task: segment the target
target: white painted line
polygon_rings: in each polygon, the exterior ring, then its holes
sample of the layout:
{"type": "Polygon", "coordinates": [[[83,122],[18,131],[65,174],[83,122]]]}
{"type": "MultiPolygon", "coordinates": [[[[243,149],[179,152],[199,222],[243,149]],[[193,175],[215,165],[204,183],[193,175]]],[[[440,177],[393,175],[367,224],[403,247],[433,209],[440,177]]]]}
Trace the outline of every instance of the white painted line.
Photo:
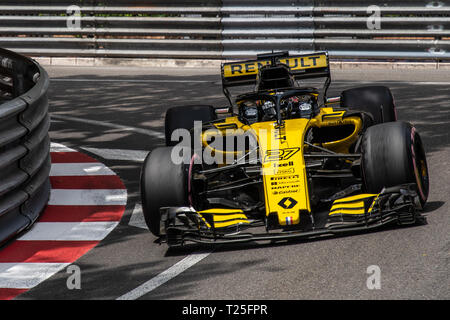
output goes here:
{"type": "Polygon", "coordinates": [[[50,277],[57,272],[65,268],[70,263],[0,263],[0,288],[7,288],[28,289],[33,287],[50,277]]]}
{"type": "Polygon", "coordinates": [[[62,120],[78,122],[95,125],[97,126],[101,126],[118,129],[125,131],[130,131],[142,134],[161,139],[165,139],[164,133],[152,130],[133,127],[116,124],[111,123],[102,121],[99,121],[81,118],[69,116],[58,115],[52,114],[51,117],[53,119],[58,119],[62,120]]]}
{"type": "Polygon", "coordinates": [[[439,82],[408,82],[406,83],[411,84],[428,85],[449,85],[450,83],[450,82],[441,81],[439,82]]]}
{"type": "Polygon", "coordinates": [[[97,175],[116,175],[113,171],[103,164],[99,162],[95,162],[91,163],[55,163],[51,165],[50,176],[76,176],[97,175]]]}
{"type": "Polygon", "coordinates": [[[98,206],[107,205],[126,205],[127,201],[127,189],[52,189],[50,194],[49,205],[100,205],[98,206]]]}
{"type": "Polygon", "coordinates": [[[81,148],[85,150],[103,158],[109,160],[123,160],[130,161],[143,162],[149,152],[149,151],[136,150],[116,149],[91,148],[86,147],[81,148]]]}
{"type": "Polygon", "coordinates": [[[54,78],[50,81],[59,82],[105,82],[128,83],[212,83],[208,80],[175,80],[153,79],[100,79],[78,78],[66,79],[58,78],[54,78]]]}
{"type": "Polygon", "coordinates": [[[186,257],[168,269],[164,271],[135,289],[117,298],[117,300],[135,300],[152,291],[168,281],[174,278],[186,270],[202,260],[208,256],[212,252],[206,252],[202,253],[194,253],[186,257]]]}
{"type": "Polygon", "coordinates": [[[143,215],[142,206],[140,203],[136,203],[134,209],[130,218],[129,225],[132,226],[148,230],[148,227],[145,221],[145,219],[143,215]]]}
{"type": "Polygon", "coordinates": [[[69,148],[61,144],[53,142],[51,142],[50,147],[50,151],[53,152],[77,152],[76,150],[69,148]]]}
{"type": "Polygon", "coordinates": [[[113,222],[36,222],[29,231],[17,240],[38,241],[99,241],[105,238],[119,223],[120,222],[113,222]]]}

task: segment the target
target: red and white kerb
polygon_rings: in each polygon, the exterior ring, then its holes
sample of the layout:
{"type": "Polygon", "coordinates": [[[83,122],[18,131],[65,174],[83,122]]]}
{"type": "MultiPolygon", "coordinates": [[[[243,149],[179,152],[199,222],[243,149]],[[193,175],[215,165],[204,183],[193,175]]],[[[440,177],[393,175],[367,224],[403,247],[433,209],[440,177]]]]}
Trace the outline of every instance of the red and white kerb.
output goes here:
{"type": "Polygon", "coordinates": [[[32,228],[17,239],[0,250],[0,300],[11,299],[37,285],[74,262],[93,248],[117,226],[124,212],[127,199],[127,191],[119,177],[110,169],[93,158],[57,143],[51,143],[51,150],[52,165],[50,175],[50,180],[52,187],[48,205],[38,220],[32,228]]]}

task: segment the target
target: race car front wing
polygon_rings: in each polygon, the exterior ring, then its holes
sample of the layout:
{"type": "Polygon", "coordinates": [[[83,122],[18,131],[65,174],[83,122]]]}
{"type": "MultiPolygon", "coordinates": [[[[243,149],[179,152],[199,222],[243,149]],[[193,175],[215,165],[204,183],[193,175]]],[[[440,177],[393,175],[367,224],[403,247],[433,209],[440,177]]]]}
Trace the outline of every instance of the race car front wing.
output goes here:
{"type": "Polygon", "coordinates": [[[212,244],[239,243],[257,241],[276,241],[306,238],[314,238],[367,231],[389,224],[407,225],[425,221],[425,217],[420,212],[417,192],[415,184],[407,184],[383,189],[379,194],[359,194],[334,200],[326,218],[323,222],[318,221],[305,225],[274,228],[269,226],[270,219],[252,219],[240,209],[212,209],[197,211],[190,207],[167,207],[161,208],[160,243],[166,242],[170,246],[181,246],[189,242],[212,244]],[[255,230],[259,228],[259,232],[249,232],[251,228],[255,230]]]}

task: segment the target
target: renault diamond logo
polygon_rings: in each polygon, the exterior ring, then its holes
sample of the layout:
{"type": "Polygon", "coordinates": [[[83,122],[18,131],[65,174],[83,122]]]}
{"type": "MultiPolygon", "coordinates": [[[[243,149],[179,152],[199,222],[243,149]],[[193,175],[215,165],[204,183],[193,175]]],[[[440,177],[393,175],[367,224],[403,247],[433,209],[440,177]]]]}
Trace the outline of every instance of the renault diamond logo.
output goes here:
{"type": "Polygon", "coordinates": [[[294,199],[290,197],[284,197],[278,204],[279,206],[285,209],[292,209],[297,203],[298,202],[294,199]]]}

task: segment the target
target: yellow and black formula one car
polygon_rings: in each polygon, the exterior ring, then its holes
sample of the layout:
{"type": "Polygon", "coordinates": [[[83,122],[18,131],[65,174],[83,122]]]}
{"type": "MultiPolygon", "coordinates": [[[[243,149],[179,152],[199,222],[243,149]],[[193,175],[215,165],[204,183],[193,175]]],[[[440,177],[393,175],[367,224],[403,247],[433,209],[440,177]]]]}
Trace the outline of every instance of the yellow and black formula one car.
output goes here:
{"type": "Polygon", "coordinates": [[[304,55],[290,56],[287,51],[257,55],[257,60],[224,63],[221,70],[224,93],[230,103],[229,107],[221,109],[206,105],[172,107],[167,111],[165,121],[166,147],[156,148],[146,157],[141,174],[141,195],[145,220],[151,232],[170,246],[177,246],[188,242],[211,243],[223,243],[317,237],[371,229],[391,223],[411,224],[425,221],[421,212],[427,200],[429,185],[426,157],[420,136],[414,127],[406,122],[398,121],[392,95],[388,88],[381,86],[358,87],[343,91],[339,97],[328,98],[326,93],[331,80],[327,52],[304,55]],[[325,78],[323,88],[301,86],[305,79],[325,78]],[[232,96],[229,89],[253,85],[252,91],[232,96]]]}

